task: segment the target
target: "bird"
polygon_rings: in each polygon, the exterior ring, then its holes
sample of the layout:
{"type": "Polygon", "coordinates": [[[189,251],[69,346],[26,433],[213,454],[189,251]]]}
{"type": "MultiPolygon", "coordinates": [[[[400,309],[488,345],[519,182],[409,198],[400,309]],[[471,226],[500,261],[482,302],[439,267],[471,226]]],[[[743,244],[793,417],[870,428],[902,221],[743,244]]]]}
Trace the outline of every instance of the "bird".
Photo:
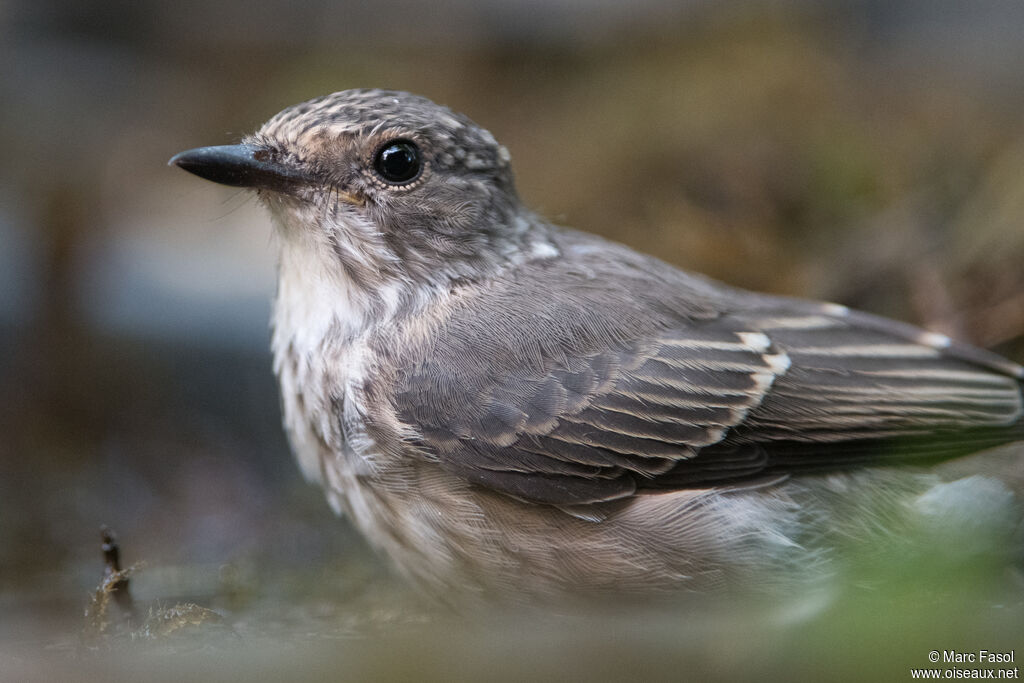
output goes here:
{"type": "Polygon", "coordinates": [[[517,196],[509,151],[470,118],[415,94],[355,88],[287,107],[238,144],[197,148],[175,155],[169,163],[212,182],[253,190],[270,215],[280,252],[270,340],[286,432],[301,470],[402,574],[429,593],[466,595],[487,600],[544,601],[558,598],[730,593],[833,575],[844,540],[881,543],[898,528],[924,529],[937,546],[1021,548],[1024,454],[1011,448],[1024,440],[1024,368],[1002,357],[924,329],[834,304],[745,291],[681,269],[596,235],[556,226],[525,206],[517,196]],[[999,467],[976,465],[976,458],[992,454],[999,467]]]}

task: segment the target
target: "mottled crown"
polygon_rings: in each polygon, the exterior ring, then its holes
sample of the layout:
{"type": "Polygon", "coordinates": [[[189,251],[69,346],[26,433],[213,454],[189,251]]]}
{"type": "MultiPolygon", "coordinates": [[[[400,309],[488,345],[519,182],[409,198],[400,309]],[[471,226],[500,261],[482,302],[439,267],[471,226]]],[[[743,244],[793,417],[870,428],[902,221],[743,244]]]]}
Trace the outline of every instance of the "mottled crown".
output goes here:
{"type": "Polygon", "coordinates": [[[318,97],[285,109],[270,119],[254,137],[262,140],[283,143],[294,149],[312,149],[327,141],[341,137],[368,139],[412,135],[426,147],[438,169],[464,168],[475,171],[509,172],[510,160],[507,150],[497,142],[492,134],[464,116],[426,98],[405,92],[374,89],[352,89],[318,97]]]}

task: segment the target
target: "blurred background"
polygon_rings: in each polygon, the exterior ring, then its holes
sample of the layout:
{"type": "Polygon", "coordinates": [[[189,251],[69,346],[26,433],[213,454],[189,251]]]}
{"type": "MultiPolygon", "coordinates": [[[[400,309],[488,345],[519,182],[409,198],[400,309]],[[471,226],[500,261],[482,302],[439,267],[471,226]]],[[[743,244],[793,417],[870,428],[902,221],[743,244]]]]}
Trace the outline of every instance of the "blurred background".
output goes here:
{"type": "MultiPolygon", "coordinates": [[[[191,600],[216,610],[241,642],[309,647],[289,662],[291,676],[343,671],[436,674],[457,661],[467,677],[493,661],[540,668],[552,658],[510,659],[508,642],[539,651],[558,641],[558,626],[543,637],[514,625],[464,633],[453,651],[417,637],[402,642],[408,655],[377,671],[370,662],[384,649],[369,634],[430,621],[342,520],[332,517],[319,491],[303,483],[282,435],[267,343],[275,258],[268,219],[247,193],[206,183],[165,164],[183,148],[232,143],[287,105],[351,86],[408,89],[466,113],[511,150],[523,199],[556,222],[609,236],[674,263],[744,287],[835,301],[928,326],[1024,361],[1024,4],[1013,0],[867,0],[714,2],[709,0],[443,0],[201,2],[8,0],[0,10],[0,381],[0,673],[79,670],[83,605],[102,574],[98,528],[110,524],[122,539],[124,563],[146,562],[132,580],[137,602],[191,600]]],[[[594,661],[612,655],[598,644],[617,638],[648,664],[669,653],[720,677],[786,672],[797,659],[806,667],[873,663],[870,676],[906,675],[892,662],[921,661],[927,649],[966,646],[966,635],[1024,640],[1019,593],[968,616],[933,599],[922,611],[889,594],[872,606],[882,616],[798,620],[801,630],[768,636],[742,619],[711,620],[702,632],[669,617],[572,636],[571,646],[594,661]],[[959,624],[955,639],[893,649],[913,628],[945,620],[959,624]],[[817,638],[819,659],[804,660],[799,638],[817,638]],[[733,638],[753,644],[739,655],[721,644],[733,638]],[[865,649],[839,648],[867,637],[865,649]]]]}

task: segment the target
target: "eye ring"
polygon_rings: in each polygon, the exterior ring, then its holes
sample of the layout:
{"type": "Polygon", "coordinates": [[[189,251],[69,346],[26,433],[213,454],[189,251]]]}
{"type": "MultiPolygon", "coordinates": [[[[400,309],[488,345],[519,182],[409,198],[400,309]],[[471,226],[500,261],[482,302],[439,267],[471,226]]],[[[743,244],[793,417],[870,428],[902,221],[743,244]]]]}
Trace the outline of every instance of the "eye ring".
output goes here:
{"type": "Polygon", "coordinates": [[[407,139],[397,139],[387,141],[379,147],[374,156],[373,163],[374,170],[379,177],[389,184],[398,185],[408,184],[420,176],[424,166],[421,152],[415,143],[407,139]]]}

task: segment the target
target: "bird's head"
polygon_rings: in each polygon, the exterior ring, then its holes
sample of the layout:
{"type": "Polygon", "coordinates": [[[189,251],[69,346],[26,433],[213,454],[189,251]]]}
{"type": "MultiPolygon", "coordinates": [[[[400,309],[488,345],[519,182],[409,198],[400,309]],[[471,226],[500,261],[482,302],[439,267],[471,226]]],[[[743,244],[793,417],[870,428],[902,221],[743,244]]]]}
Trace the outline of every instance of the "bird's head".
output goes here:
{"type": "Polygon", "coordinates": [[[488,132],[461,115],[421,97],[401,92],[370,89],[338,92],[284,109],[240,144],[195,149],[178,154],[169,162],[213,182],[254,189],[274,214],[285,243],[312,245],[328,263],[333,260],[350,280],[372,287],[373,280],[391,275],[412,281],[476,277],[493,262],[512,258],[521,249],[534,220],[522,209],[516,196],[508,152],[488,132]]]}

